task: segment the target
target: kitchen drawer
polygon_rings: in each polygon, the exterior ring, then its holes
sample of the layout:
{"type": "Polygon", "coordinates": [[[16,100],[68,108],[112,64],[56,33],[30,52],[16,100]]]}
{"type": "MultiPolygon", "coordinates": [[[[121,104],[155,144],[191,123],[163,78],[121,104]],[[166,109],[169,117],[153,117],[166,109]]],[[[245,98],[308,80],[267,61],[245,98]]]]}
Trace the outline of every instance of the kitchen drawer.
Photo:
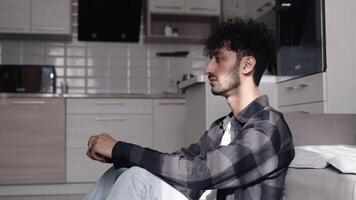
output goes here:
{"type": "Polygon", "coordinates": [[[148,99],[102,99],[98,98],[96,99],[67,99],[67,113],[70,114],[112,114],[133,113],[143,113],[152,114],[152,100],[148,99]]]}
{"type": "Polygon", "coordinates": [[[301,104],[296,105],[282,106],[279,107],[279,111],[284,112],[295,112],[312,113],[324,113],[325,111],[324,107],[325,103],[326,102],[317,102],[313,103],[301,104]]]}
{"type": "Polygon", "coordinates": [[[87,146],[87,142],[90,136],[94,134],[103,133],[107,133],[113,136],[115,139],[133,143],[147,147],[153,147],[152,134],[152,115],[135,114],[115,115],[100,115],[96,114],[91,115],[87,115],[67,115],[67,148],[83,148],[87,146]]]}
{"type": "Polygon", "coordinates": [[[67,156],[66,173],[66,180],[68,183],[73,182],[93,182],[97,181],[106,170],[112,166],[112,164],[103,163],[96,161],[90,159],[86,154],[87,149],[85,148],[69,148],[71,149],[67,149],[66,156],[67,156]]]}
{"type": "Polygon", "coordinates": [[[185,1],[183,0],[150,0],[149,3],[149,7],[151,12],[156,12],[156,13],[160,12],[169,13],[184,13],[185,11],[185,1]]]}
{"type": "Polygon", "coordinates": [[[326,82],[326,76],[324,72],[317,74],[284,82],[278,83],[278,106],[292,105],[306,103],[317,102],[326,100],[326,89],[324,85],[326,82]]]}

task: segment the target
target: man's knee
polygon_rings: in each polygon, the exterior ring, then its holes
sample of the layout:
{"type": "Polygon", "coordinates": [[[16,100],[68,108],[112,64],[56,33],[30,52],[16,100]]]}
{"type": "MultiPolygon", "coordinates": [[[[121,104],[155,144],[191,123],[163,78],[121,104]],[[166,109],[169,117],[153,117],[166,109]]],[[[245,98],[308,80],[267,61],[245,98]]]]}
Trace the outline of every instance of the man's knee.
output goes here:
{"type": "Polygon", "coordinates": [[[124,178],[137,179],[143,180],[148,178],[149,177],[154,175],[150,173],[150,172],[145,169],[140,167],[134,166],[124,171],[121,176],[124,178]]]}

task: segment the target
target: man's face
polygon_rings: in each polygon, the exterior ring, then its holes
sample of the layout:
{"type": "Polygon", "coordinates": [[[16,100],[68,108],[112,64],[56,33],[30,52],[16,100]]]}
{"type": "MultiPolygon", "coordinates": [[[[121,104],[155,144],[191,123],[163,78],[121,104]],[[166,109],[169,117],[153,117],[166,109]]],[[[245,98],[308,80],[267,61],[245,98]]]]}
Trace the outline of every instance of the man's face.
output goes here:
{"type": "Polygon", "coordinates": [[[207,67],[206,72],[208,76],[210,82],[212,93],[215,95],[221,95],[226,97],[236,89],[240,85],[240,81],[239,70],[240,60],[235,52],[227,49],[226,47],[221,47],[223,48],[214,50],[211,56],[211,59],[207,67]]]}

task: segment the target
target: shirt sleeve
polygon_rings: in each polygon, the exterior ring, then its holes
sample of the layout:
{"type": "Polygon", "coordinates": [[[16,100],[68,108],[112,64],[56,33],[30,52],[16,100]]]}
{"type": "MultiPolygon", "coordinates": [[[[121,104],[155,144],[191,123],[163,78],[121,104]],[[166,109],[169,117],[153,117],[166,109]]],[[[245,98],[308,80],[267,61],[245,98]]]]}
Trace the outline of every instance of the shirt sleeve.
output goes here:
{"type": "Polygon", "coordinates": [[[173,154],[163,153],[136,145],[119,141],[114,147],[113,152],[113,162],[115,167],[119,167],[121,163],[126,163],[132,166],[139,166],[153,173],[170,182],[195,190],[218,189],[237,187],[248,185],[264,177],[271,175],[287,163],[288,165],[291,160],[288,150],[281,150],[281,138],[277,129],[273,126],[264,126],[260,128],[255,126],[241,131],[237,137],[228,145],[219,147],[204,154],[198,154],[198,151],[190,155],[182,152],[173,154]]]}

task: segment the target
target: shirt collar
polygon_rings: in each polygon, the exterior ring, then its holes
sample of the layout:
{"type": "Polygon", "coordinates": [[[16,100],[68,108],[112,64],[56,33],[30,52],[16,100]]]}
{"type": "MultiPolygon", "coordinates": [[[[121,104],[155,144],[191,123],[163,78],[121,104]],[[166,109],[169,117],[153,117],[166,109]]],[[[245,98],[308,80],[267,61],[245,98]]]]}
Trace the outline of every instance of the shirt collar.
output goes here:
{"type": "Polygon", "coordinates": [[[263,109],[267,106],[269,105],[269,101],[267,95],[263,95],[257,98],[245,107],[241,112],[236,115],[235,116],[238,122],[242,123],[246,123],[252,116],[263,109]]]}

